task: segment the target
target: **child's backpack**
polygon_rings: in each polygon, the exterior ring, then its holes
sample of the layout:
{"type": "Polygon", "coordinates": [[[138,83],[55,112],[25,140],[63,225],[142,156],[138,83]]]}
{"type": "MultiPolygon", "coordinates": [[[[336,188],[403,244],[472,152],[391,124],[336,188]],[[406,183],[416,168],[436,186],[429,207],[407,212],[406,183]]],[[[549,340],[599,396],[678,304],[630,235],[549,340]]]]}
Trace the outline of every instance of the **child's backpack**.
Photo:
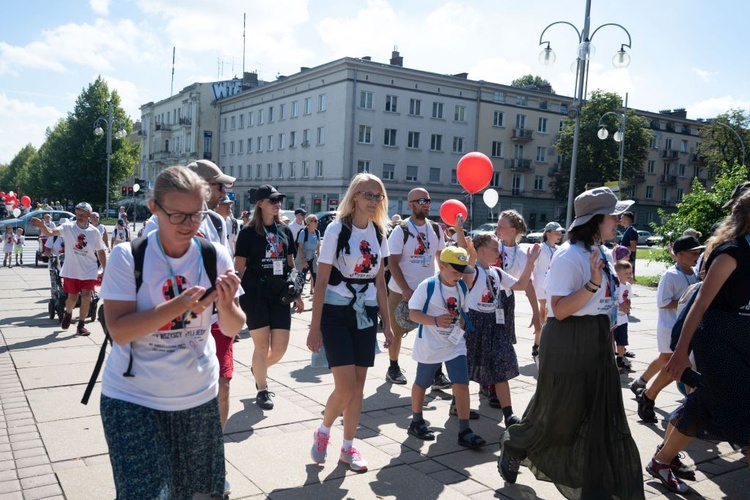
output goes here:
{"type": "MultiPolygon", "coordinates": [[[[84,393],[81,403],[87,405],[91,394],[102,367],[106,353],[107,343],[112,344],[112,340],[107,327],[104,312],[104,304],[99,307],[97,314],[98,320],[102,326],[105,335],[105,339],[101,346],[97,360],[93,371],[84,393]]],[[[130,241],[132,253],[134,260],[134,272],[136,288],[136,295],[143,282],[142,274],[145,254],[148,243],[148,237],[143,237],[130,241]]],[[[217,260],[215,248],[209,241],[203,238],[197,237],[196,239],[200,246],[204,268],[212,286],[215,284],[217,275],[216,270],[216,264],[217,260]]],[[[127,371],[123,373],[123,377],[135,377],[132,373],[133,358],[131,350],[127,371]]]]}
{"type": "MultiPolygon", "coordinates": [[[[427,279],[427,296],[422,309],[422,313],[426,313],[428,309],[430,301],[435,289],[435,283],[438,276],[433,276],[427,279]]],[[[464,312],[463,308],[459,308],[459,312],[462,318],[464,319],[466,328],[469,332],[474,332],[475,329],[467,314],[464,312]]],[[[468,291],[466,283],[462,280],[459,280],[458,283],[464,296],[464,300],[466,299],[468,291]]],[[[418,331],[418,338],[422,338],[423,325],[420,324],[418,331]]]]}

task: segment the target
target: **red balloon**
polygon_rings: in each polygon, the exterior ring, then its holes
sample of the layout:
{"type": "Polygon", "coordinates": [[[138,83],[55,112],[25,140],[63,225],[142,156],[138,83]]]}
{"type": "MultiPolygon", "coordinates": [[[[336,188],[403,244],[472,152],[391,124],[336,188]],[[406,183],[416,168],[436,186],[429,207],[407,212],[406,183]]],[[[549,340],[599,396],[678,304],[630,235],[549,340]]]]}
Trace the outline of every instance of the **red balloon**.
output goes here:
{"type": "Polygon", "coordinates": [[[440,215],[444,223],[450,226],[455,226],[457,215],[461,214],[465,222],[468,217],[468,211],[465,205],[460,200],[450,199],[445,201],[440,208],[440,215]]]}
{"type": "Polygon", "coordinates": [[[21,203],[24,207],[29,208],[31,205],[31,200],[29,196],[25,195],[21,197],[21,203]]]}
{"type": "Polygon", "coordinates": [[[475,194],[487,187],[492,179],[493,173],[493,168],[491,160],[485,155],[479,152],[472,152],[463,156],[457,165],[457,178],[462,187],[471,194],[475,194]]]}

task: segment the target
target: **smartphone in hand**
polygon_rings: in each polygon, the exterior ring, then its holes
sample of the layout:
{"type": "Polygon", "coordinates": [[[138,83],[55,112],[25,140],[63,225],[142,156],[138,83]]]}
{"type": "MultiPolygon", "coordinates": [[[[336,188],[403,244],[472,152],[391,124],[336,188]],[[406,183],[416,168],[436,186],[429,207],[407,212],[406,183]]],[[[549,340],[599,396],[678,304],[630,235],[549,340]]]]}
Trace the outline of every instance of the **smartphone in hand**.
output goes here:
{"type": "Polygon", "coordinates": [[[207,289],[201,297],[200,300],[202,300],[204,299],[216,290],[216,286],[214,285],[207,289]]]}
{"type": "Polygon", "coordinates": [[[702,374],[688,367],[684,371],[679,381],[690,387],[695,388],[703,386],[702,378],[702,374]]]}

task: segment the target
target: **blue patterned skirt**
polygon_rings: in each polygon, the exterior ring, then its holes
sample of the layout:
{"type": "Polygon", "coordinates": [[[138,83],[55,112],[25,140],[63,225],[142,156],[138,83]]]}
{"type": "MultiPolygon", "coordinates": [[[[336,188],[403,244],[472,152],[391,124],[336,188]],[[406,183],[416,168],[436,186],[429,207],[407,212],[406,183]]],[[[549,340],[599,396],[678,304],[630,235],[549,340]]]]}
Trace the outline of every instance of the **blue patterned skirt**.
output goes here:
{"type": "Polygon", "coordinates": [[[484,313],[469,309],[468,316],[475,328],[474,332],[466,332],[467,357],[469,368],[469,376],[471,380],[482,385],[490,385],[501,382],[505,382],[519,375],[519,367],[515,350],[513,346],[511,337],[507,333],[505,325],[496,324],[495,313],[484,313]]]}

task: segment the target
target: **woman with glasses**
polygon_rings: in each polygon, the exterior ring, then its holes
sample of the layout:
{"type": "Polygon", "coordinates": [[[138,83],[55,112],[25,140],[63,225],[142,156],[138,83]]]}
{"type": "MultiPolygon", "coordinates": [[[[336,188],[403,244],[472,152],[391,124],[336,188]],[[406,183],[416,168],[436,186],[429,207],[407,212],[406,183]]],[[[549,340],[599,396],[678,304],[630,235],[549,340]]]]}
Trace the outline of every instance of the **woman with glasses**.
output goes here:
{"type": "Polygon", "coordinates": [[[211,331],[212,313],[215,304],[221,329],[228,335],[236,335],[243,326],[244,317],[237,300],[240,282],[234,273],[231,260],[224,246],[213,244],[216,256],[216,290],[204,297],[206,290],[211,286],[196,233],[204,215],[203,209],[209,187],[204,181],[185,167],[168,167],[157,177],[149,209],[161,218],[160,228],[149,235],[143,257],[142,284],[137,288],[131,244],[122,244],[114,248],[109,259],[100,294],[113,344],[102,377],[101,415],[118,497],[125,499],[156,498],[192,498],[195,493],[222,495],[225,482],[224,446],[218,406],[218,361],[211,331]]]}
{"type": "Polygon", "coordinates": [[[389,320],[383,260],[389,255],[386,232],[388,222],[386,191],[380,179],[370,174],[360,173],[355,176],[339,206],[336,220],[327,229],[321,250],[315,297],[307,347],[316,354],[323,346],[334,378],[334,389],[327,401],[321,426],[315,431],[311,454],[313,462],[325,463],[332,425],[343,412],[343,441],[339,461],[348,465],[351,470],[362,472],[367,471],[367,463],[353,446],[353,441],[360,417],[363,397],[363,390],[368,368],[374,365],[378,312],[384,325],[385,347],[389,346],[393,336],[389,320]]]}
{"type": "Polygon", "coordinates": [[[318,230],[318,219],[314,214],[310,214],[305,217],[304,221],[305,225],[297,234],[297,243],[298,249],[297,254],[301,256],[302,268],[310,273],[311,277],[311,289],[310,293],[313,297],[318,267],[318,257],[321,244],[320,233],[318,230]]]}
{"type": "MultiPolygon", "coordinates": [[[[235,252],[235,268],[240,275],[245,293],[239,302],[246,314],[248,328],[254,344],[251,370],[255,378],[257,391],[256,404],[266,411],[274,408],[273,393],[268,391],[267,374],[268,368],[279,362],[287,350],[290,332],[292,311],[289,305],[284,305],[272,285],[280,280],[284,280],[293,267],[297,249],[290,229],[282,223],[279,214],[284,195],[270,185],[262,185],[256,192],[255,208],[251,221],[239,232],[235,252]]],[[[304,306],[299,296],[295,302],[295,311],[302,311],[304,306]]]]}

